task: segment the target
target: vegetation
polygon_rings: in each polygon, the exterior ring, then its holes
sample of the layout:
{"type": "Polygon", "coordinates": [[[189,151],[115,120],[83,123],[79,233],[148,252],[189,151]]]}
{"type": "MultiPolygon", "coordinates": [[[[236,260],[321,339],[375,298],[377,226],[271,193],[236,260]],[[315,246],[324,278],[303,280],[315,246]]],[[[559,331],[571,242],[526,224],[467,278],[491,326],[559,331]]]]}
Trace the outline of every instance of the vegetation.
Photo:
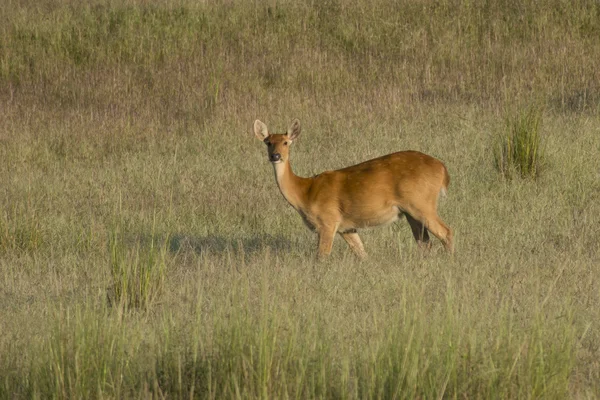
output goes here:
{"type": "Polygon", "coordinates": [[[147,309],[158,297],[162,288],[166,273],[166,255],[168,251],[166,245],[161,249],[157,249],[156,238],[152,237],[146,249],[139,249],[143,246],[138,242],[133,251],[127,252],[125,246],[120,237],[120,232],[114,231],[109,238],[110,254],[110,268],[112,284],[108,292],[108,299],[111,304],[118,305],[125,311],[131,308],[142,308],[147,309]]]}
{"type": "Polygon", "coordinates": [[[11,0],[0,12],[0,398],[600,398],[600,183],[597,161],[600,144],[600,3],[591,0],[532,2],[411,1],[361,0],[225,2],[110,0],[11,0]],[[278,192],[264,147],[251,134],[256,117],[281,131],[297,116],[303,123],[303,136],[292,145],[292,164],[297,175],[307,176],[406,148],[423,151],[445,161],[452,179],[447,196],[440,204],[440,214],[456,233],[456,255],[448,256],[436,242],[427,255],[418,251],[406,222],[362,233],[369,259],[360,263],[337,238],[331,259],[316,263],[316,240],[278,192]],[[497,145],[497,132],[510,139],[514,128],[530,138],[538,134],[544,158],[525,165],[536,172],[536,179],[501,179],[496,168],[512,151],[497,145]],[[539,104],[541,112],[519,108],[504,121],[514,104],[539,104]]]}
{"type": "Polygon", "coordinates": [[[511,116],[507,117],[505,130],[499,135],[497,144],[494,150],[495,163],[498,170],[505,178],[512,179],[515,174],[523,178],[531,177],[536,178],[539,172],[543,157],[542,152],[541,135],[540,133],[541,111],[532,107],[523,110],[515,116],[511,116]]]}

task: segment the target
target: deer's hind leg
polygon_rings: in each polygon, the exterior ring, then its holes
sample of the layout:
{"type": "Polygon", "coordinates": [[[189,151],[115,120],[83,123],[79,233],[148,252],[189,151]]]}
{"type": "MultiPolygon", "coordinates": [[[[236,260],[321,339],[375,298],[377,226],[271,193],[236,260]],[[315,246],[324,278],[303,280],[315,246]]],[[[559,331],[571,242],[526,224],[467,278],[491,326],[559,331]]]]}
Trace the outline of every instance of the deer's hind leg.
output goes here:
{"type": "Polygon", "coordinates": [[[412,233],[417,244],[422,248],[429,249],[431,246],[431,244],[429,236],[428,231],[424,224],[407,213],[405,213],[406,218],[411,228],[412,233]]]}
{"type": "Polygon", "coordinates": [[[449,253],[453,253],[454,249],[453,242],[453,233],[450,227],[445,224],[437,214],[435,203],[430,205],[418,207],[407,207],[404,211],[418,243],[421,238],[424,243],[427,242],[425,232],[428,231],[441,241],[449,253]]]}
{"type": "Polygon", "coordinates": [[[444,245],[447,251],[452,254],[454,251],[453,237],[453,233],[450,227],[445,224],[437,214],[433,214],[424,221],[425,225],[427,229],[441,241],[444,245]]]}

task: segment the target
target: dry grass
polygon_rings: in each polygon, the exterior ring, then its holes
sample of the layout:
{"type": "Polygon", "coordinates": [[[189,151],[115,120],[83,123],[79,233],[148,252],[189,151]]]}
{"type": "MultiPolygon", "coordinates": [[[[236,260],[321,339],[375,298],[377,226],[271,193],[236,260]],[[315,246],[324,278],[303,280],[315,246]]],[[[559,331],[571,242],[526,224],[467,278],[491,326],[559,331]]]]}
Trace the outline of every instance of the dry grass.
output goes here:
{"type": "Polygon", "coordinates": [[[410,2],[275,2],[210,4],[122,1],[72,2],[19,0],[0,10],[0,266],[0,398],[127,398],[132,397],[295,398],[597,398],[600,391],[600,281],[600,170],[596,160],[600,142],[599,106],[600,5],[594,1],[534,3],[410,2]],[[306,176],[398,150],[415,148],[445,161],[453,181],[439,212],[457,234],[456,255],[450,258],[437,246],[425,257],[417,251],[406,222],[362,234],[370,259],[359,263],[338,239],[330,261],[315,263],[316,240],[278,192],[264,149],[250,132],[256,117],[281,130],[296,116],[303,122],[303,136],[294,145],[292,161],[296,173],[306,176]],[[544,171],[535,181],[502,181],[494,167],[494,134],[502,129],[508,104],[543,103],[544,171]],[[157,267],[156,284],[145,291],[153,298],[141,308],[124,308],[108,301],[120,274],[110,274],[116,259],[121,265],[157,267]],[[113,245],[124,257],[111,257],[111,238],[117,226],[119,235],[113,245]]]}

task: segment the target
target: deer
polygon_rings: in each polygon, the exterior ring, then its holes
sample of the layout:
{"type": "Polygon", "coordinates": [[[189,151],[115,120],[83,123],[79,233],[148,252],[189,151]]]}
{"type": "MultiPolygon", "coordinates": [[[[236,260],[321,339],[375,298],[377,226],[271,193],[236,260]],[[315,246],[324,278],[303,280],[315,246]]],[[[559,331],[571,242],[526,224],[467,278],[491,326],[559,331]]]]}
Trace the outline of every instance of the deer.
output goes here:
{"type": "Polygon", "coordinates": [[[266,124],[257,119],[254,123],[254,135],[267,146],[268,158],[274,169],[276,182],[283,197],[300,215],[308,228],[318,234],[318,259],[322,260],[330,255],[336,233],[345,240],[354,254],[361,260],[367,257],[363,243],[358,233],[359,229],[389,224],[405,217],[419,248],[427,249],[431,247],[429,232],[439,239],[450,254],[454,251],[452,230],[438,217],[437,206],[439,195],[446,195],[450,179],[446,166],[438,159],[417,151],[402,151],[389,154],[338,170],[326,171],[312,177],[301,177],[294,174],[290,162],[290,146],[300,136],[301,128],[299,119],[294,119],[284,134],[270,134],[266,124]]]}

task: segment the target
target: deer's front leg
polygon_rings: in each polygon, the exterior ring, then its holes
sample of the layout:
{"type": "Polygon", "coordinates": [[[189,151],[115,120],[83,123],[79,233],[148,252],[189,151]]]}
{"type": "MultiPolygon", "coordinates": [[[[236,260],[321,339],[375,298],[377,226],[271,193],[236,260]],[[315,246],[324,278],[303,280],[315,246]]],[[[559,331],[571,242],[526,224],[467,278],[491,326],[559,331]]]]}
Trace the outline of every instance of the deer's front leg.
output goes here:
{"type": "Polygon", "coordinates": [[[318,230],[319,241],[318,252],[318,259],[321,260],[325,258],[330,255],[332,249],[334,237],[337,230],[336,226],[331,227],[330,225],[325,227],[320,227],[318,230]]]}

